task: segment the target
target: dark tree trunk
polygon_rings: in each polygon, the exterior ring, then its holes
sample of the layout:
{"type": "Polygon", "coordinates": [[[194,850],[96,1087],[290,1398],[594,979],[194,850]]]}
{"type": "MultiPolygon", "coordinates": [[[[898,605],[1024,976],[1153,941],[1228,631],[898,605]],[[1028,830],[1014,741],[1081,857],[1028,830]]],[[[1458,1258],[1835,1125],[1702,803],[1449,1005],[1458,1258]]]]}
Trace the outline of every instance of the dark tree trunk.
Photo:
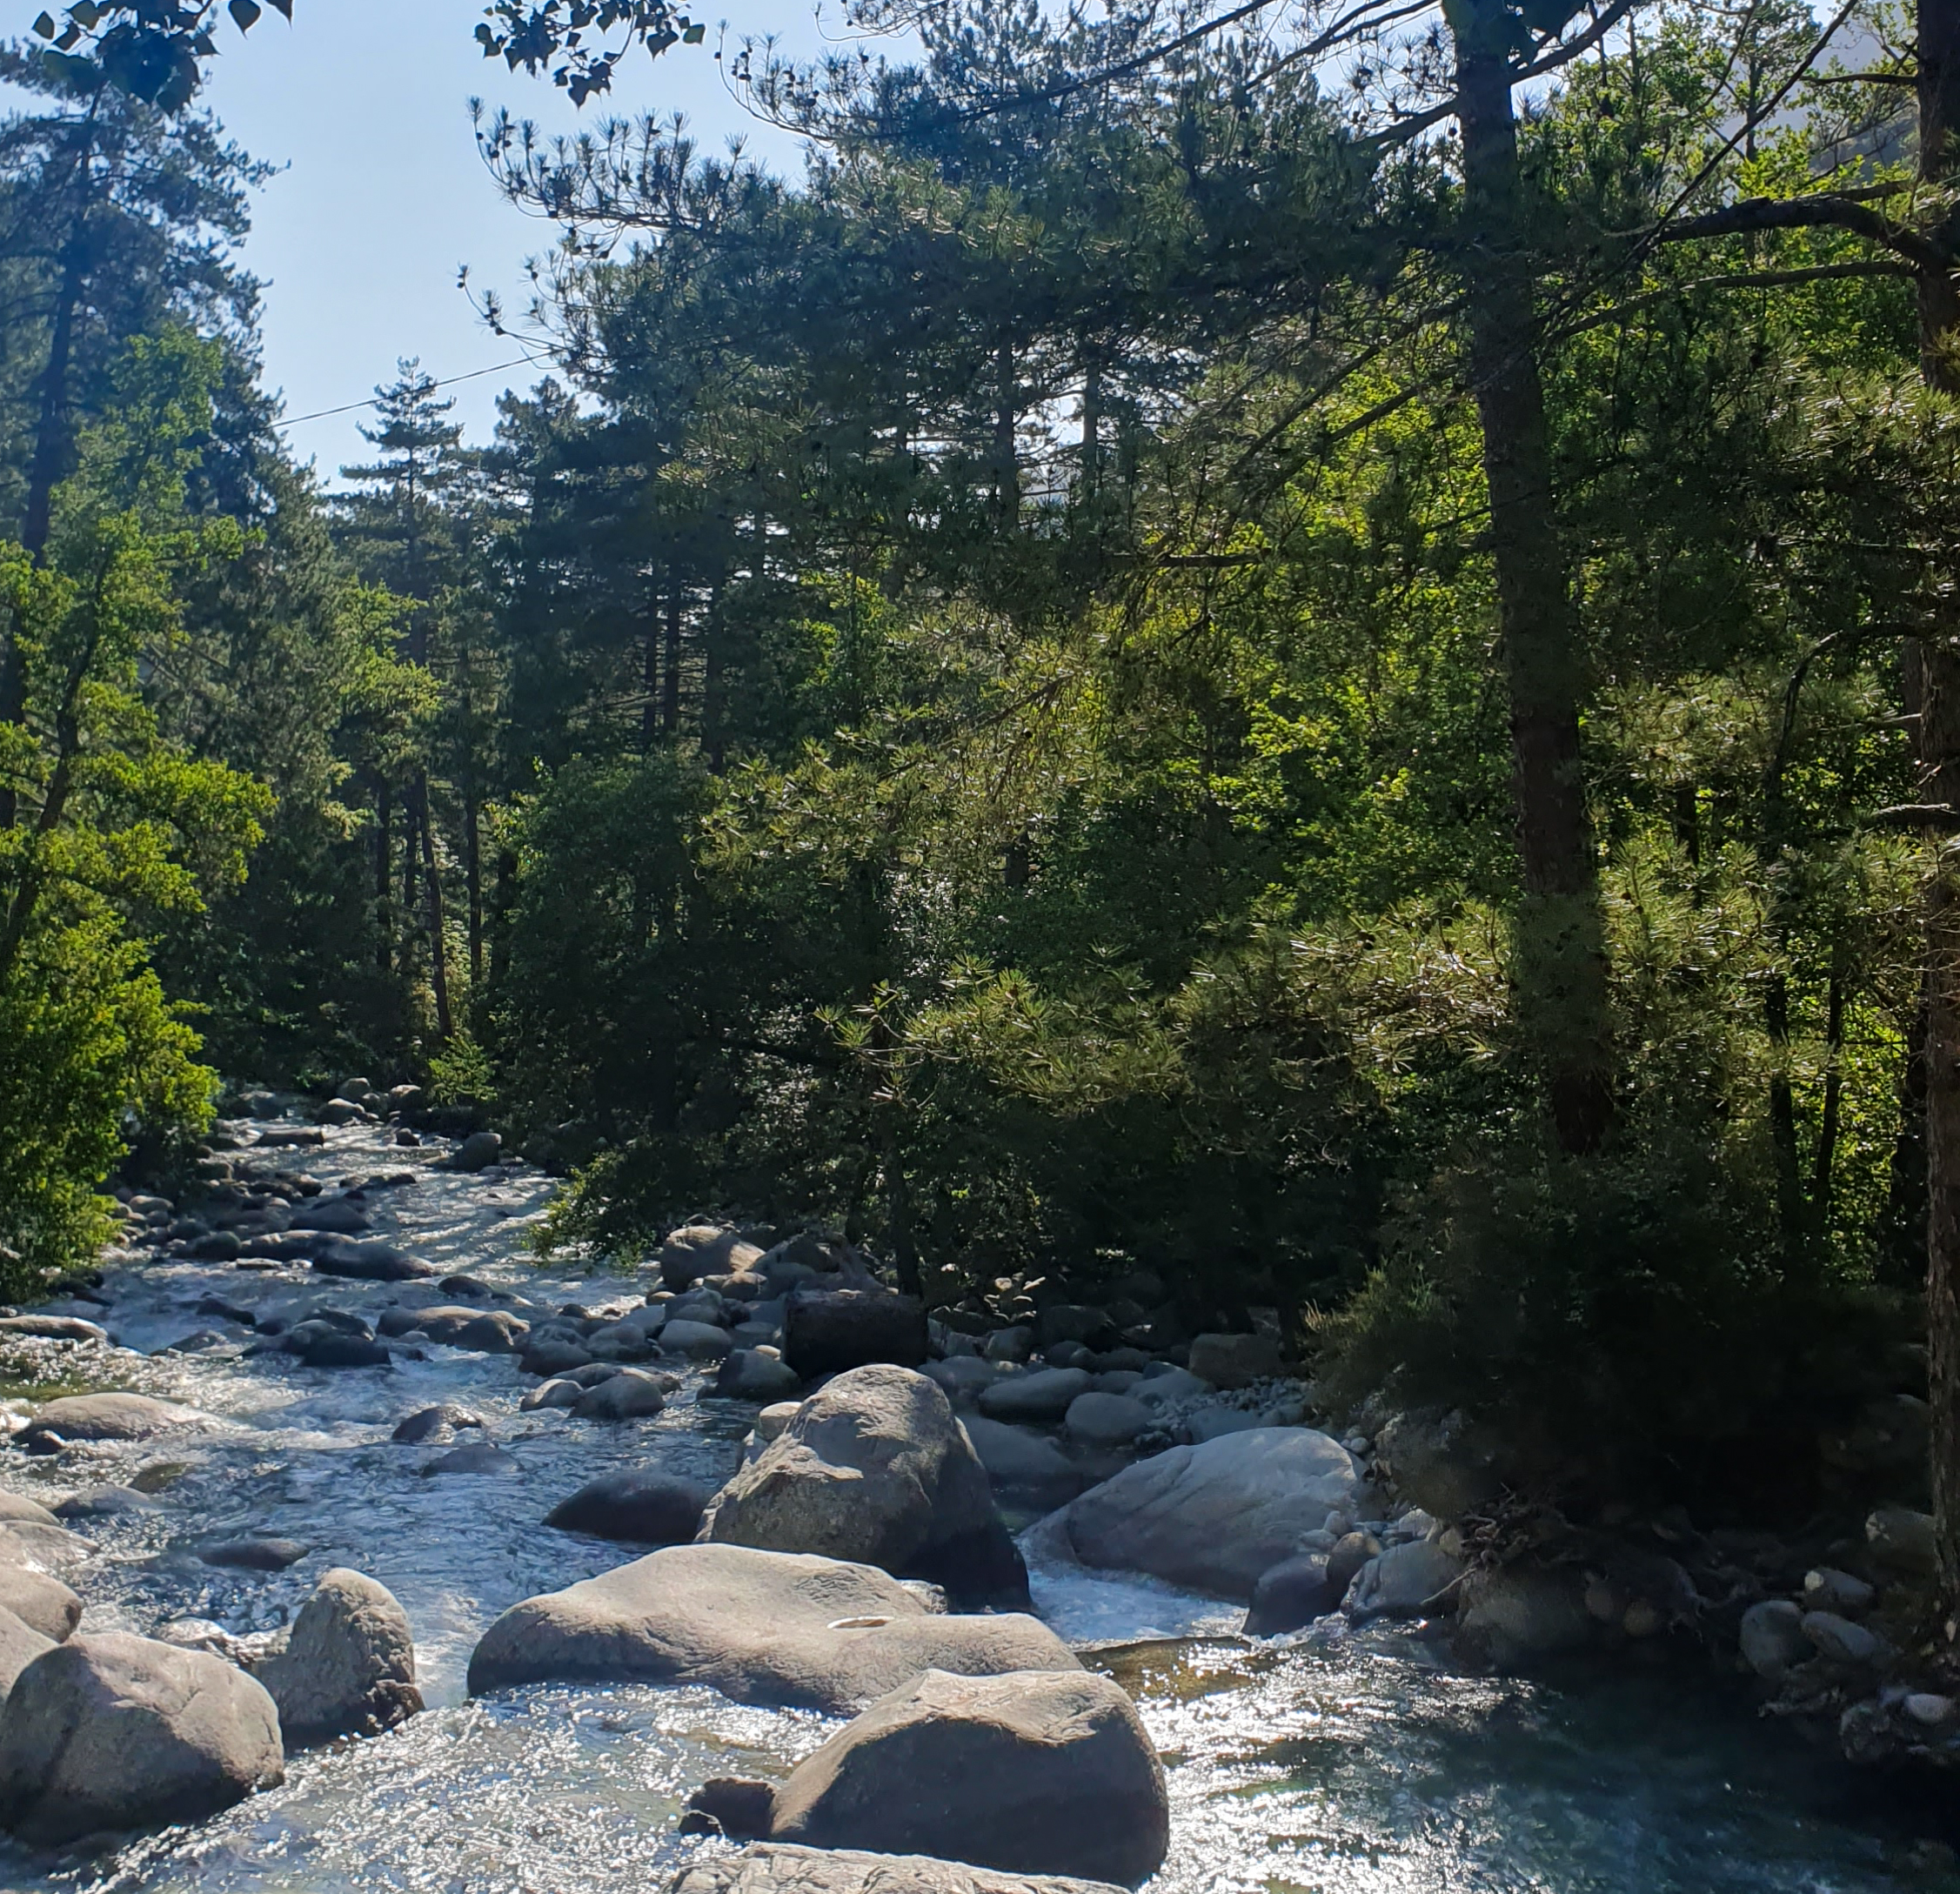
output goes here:
{"type": "Polygon", "coordinates": [[[1832,1211],[1836,1154],[1841,1130],[1843,1081],[1842,1059],[1844,1025],[1845,981],[1842,968],[1834,963],[1828,987],[1826,1030],[1828,1062],[1817,1145],[1814,1158],[1811,1198],[1811,1221],[1820,1241],[1828,1231],[1832,1211]]]}
{"type": "Polygon", "coordinates": [[[425,887],[431,984],[437,1011],[438,1035],[445,1045],[455,1036],[448,982],[444,903],[436,853],[427,780],[425,775],[417,786],[417,815],[420,840],[421,868],[425,887]]]}
{"type": "Polygon", "coordinates": [[[466,792],[464,805],[464,825],[467,907],[467,936],[472,997],[481,994],[484,974],[483,910],[481,860],[480,810],[474,787],[466,792]]]}
{"type": "Polygon", "coordinates": [[[726,642],[722,620],[722,598],[726,572],[710,591],[704,625],[704,688],[701,724],[706,758],[710,773],[719,776],[725,768],[727,726],[726,642]]]}
{"type": "Polygon", "coordinates": [[[661,726],[662,710],[661,679],[663,643],[662,618],[657,605],[650,599],[647,611],[643,654],[643,699],[640,734],[640,754],[650,754],[661,726]]]}
{"type": "Polygon", "coordinates": [[[1525,254],[1508,32],[1511,16],[1493,0],[1453,0],[1447,11],[1455,39],[1466,202],[1462,248],[1470,316],[1470,366],[1482,432],[1493,559],[1509,700],[1516,826],[1523,885],[1515,950],[1517,1013],[1526,1041],[1546,1077],[1558,1142],[1569,1154],[1596,1149],[1612,1118],[1605,953],[1595,858],[1580,765],[1579,709],[1583,669],[1566,565],[1555,522],[1549,445],[1535,347],[1532,278],[1525,254]]]}
{"type": "MultiPolygon", "coordinates": [[[[37,569],[44,566],[51,524],[52,492],[66,470],[70,450],[69,385],[75,319],[86,279],[85,226],[78,216],[64,250],[62,278],[53,319],[47,364],[43,374],[36,437],[22,525],[22,544],[37,569]]],[[[28,688],[25,661],[8,613],[0,653],[0,723],[17,727],[26,723],[28,688]]],[[[19,819],[17,792],[10,782],[0,782],[0,829],[12,829],[19,819]]]]}
{"type": "Polygon", "coordinates": [[[509,977],[510,914],[515,902],[518,862],[515,853],[506,848],[499,851],[497,857],[489,943],[490,979],[492,987],[501,987],[509,977]]]}
{"type": "Polygon", "coordinates": [[[671,737],[679,732],[679,719],[683,605],[678,570],[670,570],[666,612],[660,717],[662,730],[671,737]]]}
{"type": "Polygon", "coordinates": [[[993,449],[996,483],[996,502],[1001,524],[1010,529],[1019,524],[1020,504],[1017,449],[1018,395],[1016,358],[1012,340],[1003,338],[996,347],[997,388],[993,449]]]}
{"type": "Polygon", "coordinates": [[[392,946],[391,882],[392,847],[391,786],[385,778],[378,782],[376,791],[375,895],[376,899],[377,967],[384,974],[391,971],[393,961],[392,946]]]}
{"type": "MultiPolygon", "coordinates": [[[[1928,1174],[1927,1316],[1930,1349],[1930,1478],[1943,1615],[1949,1622],[1960,1600],[1960,863],[1949,846],[1938,848],[1926,914],[1926,1122],[1928,1174]]],[[[1918,0],[1916,39],[1920,175],[1929,184],[1943,189],[1960,168],[1954,137],[1960,125],[1960,0],[1918,0]]],[[[1924,640],[1922,653],[1923,702],[1920,726],[1923,800],[1960,807],[1960,630],[1950,619],[1924,640]]],[[[1917,288],[1923,376],[1936,389],[1960,394],[1960,297],[1945,272],[1922,272],[1917,288]]]]}

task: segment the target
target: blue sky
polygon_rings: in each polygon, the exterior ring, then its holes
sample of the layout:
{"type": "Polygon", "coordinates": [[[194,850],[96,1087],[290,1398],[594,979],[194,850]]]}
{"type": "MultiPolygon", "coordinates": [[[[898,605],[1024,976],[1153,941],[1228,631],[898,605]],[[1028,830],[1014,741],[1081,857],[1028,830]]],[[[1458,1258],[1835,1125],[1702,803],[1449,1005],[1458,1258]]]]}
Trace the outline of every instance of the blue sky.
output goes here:
{"type": "MultiPolygon", "coordinates": [[[[205,101],[248,151],[288,167],[260,193],[245,263],[267,283],[264,323],[265,375],[294,417],[362,399],[393,375],[397,357],[418,356],[429,371],[447,378],[505,362],[519,351],[485,329],[456,285],[458,265],[469,264],[473,287],[498,287],[513,310],[527,301],[523,261],[550,244],[553,232],[500,201],[477,156],[466,104],[473,95],[559,131],[606,115],[685,111],[704,148],[739,132],[775,168],[793,174],[800,165],[793,143],[755,125],[720,87],[712,29],[703,49],[676,49],[657,62],[634,57],[609,106],[595,103],[579,114],[553,87],[485,60],[472,39],[477,0],[297,0],[291,28],[270,8],[246,41],[227,28],[205,101]]],[[[744,0],[730,34],[775,32],[787,51],[812,56],[824,44],[809,0],[744,0]]],[[[300,425],[288,433],[300,459],[314,458],[324,477],[365,453],[356,412],[300,425]]],[[[465,382],[450,391],[472,438],[488,438],[498,392],[535,377],[522,367],[465,382]]],[[[0,12],[30,20],[40,0],[0,0],[0,12]]]]}

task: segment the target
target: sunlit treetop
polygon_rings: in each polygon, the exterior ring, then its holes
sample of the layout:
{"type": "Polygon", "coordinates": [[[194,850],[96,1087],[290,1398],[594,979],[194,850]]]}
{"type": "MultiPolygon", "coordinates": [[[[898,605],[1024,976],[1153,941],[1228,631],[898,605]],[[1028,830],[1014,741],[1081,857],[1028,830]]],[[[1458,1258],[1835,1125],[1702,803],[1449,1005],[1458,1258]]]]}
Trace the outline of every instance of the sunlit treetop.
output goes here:
{"type": "MultiPolygon", "coordinates": [[[[249,32],[265,11],[259,0],[76,0],[40,13],[32,29],[48,45],[46,57],[81,90],[106,84],[171,112],[186,104],[199,88],[205,62],[219,53],[217,34],[226,17],[240,33],[249,32]]],[[[637,47],[656,57],[675,44],[701,43],[706,30],[668,0],[487,0],[475,33],[486,57],[501,57],[510,69],[546,73],[579,104],[610,89],[618,63],[637,47]]],[[[264,0],[290,23],[294,0],[264,0]]]]}

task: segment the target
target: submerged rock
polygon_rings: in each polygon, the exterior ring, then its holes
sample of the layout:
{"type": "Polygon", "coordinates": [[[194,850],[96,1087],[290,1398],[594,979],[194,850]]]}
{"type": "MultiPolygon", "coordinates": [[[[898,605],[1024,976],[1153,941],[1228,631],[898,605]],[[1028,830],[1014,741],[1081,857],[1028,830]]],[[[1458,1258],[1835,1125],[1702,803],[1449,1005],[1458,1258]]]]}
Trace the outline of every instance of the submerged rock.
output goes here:
{"type": "Polygon", "coordinates": [[[674,1386],[672,1378],[627,1367],[583,1391],[570,1410],[575,1418],[617,1421],[654,1416],[664,1411],[666,1393],[674,1386]]]}
{"type": "Polygon", "coordinates": [[[28,1450],[54,1450],[67,1442],[141,1440],[178,1429],[209,1423],[209,1417],[197,1410],[139,1395],[118,1392],[64,1397],[47,1402],[39,1409],[19,1438],[28,1450]]]}
{"type": "Polygon", "coordinates": [[[121,1633],[105,1633],[63,1643],[31,1660],[16,1679],[0,1723],[0,1821],[33,1844],[58,1844],[98,1830],[198,1821],[282,1780],[284,1763],[278,1718],[272,1699],[258,1681],[217,1656],[121,1633]]]}
{"type": "Polygon", "coordinates": [[[1328,1557],[1324,1553],[1304,1553],[1281,1562],[1262,1573],[1255,1586],[1242,1630],[1248,1636],[1268,1636],[1300,1630],[1338,1609],[1343,1590],[1330,1580],[1328,1557]]]}
{"type": "Polygon", "coordinates": [[[492,1624],[470,1659],[468,1688],[475,1695],[516,1684],[553,1680],[699,1683],[741,1702],[803,1706],[833,1713],[853,1710],[929,1668],[975,1676],[1035,1669],[1079,1670],[1074,1653],[1035,1618],[1020,1615],[935,1616],[899,1581],[869,1566],[725,1544],[673,1546],[566,1589],[524,1601],[492,1624]]]}
{"type": "Polygon", "coordinates": [[[390,1439],[403,1443],[446,1442],[458,1430],[467,1429],[482,1430],[486,1427],[483,1417],[456,1402],[445,1402],[420,1410],[405,1418],[395,1427],[390,1439]]]}
{"type": "Polygon", "coordinates": [[[343,1735],[374,1735],[394,1726],[424,1708],[416,1683],[413,1639],[405,1611],[392,1595],[375,1580],[351,1569],[338,1567],[325,1573],[295,1621],[287,1645],[258,1667],[258,1676],[278,1706],[281,1729],[288,1744],[322,1741],[343,1735]]]}
{"type": "Polygon", "coordinates": [[[942,1585],[958,1603],[1025,1604],[1028,1596],[1025,1565],[998,1515],[987,1473],[938,1385],[908,1369],[877,1363],[842,1373],[804,1402],[785,1429],[715,1496],[702,1523],[703,1540],[861,1562],[942,1585]]]}
{"type": "Polygon", "coordinates": [[[665,1894],[1119,1894],[1111,1884],[999,1871],[965,1864],[921,1857],[812,1848],[764,1843],[686,1867],[668,1884],[665,1894]]]}
{"type": "Polygon", "coordinates": [[[771,1840],[895,1853],[920,1852],[1011,1871],[1085,1876],[1134,1886],[1156,1871],[1168,1849],[1168,1797],[1158,1757],[1132,1702],[1112,1679],[1086,1672],[1038,1672],[973,1677],[930,1670],[875,1703],[795,1768],[774,1794],[771,1840]]]}
{"type": "Polygon", "coordinates": [[[217,1543],[201,1548],[198,1556],[203,1563],[214,1567],[269,1572],[284,1570],[307,1555],[308,1547],[298,1542],[283,1537],[239,1539],[217,1543]]]}
{"type": "Polygon", "coordinates": [[[1456,1592],[1465,1575],[1464,1563],[1432,1540],[1415,1540],[1387,1547],[1361,1569],[1350,1586],[1342,1605],[1351,1617],[1404,1616],[1456,1610],[1456,1592]]]}
{"type": "Polygon", "coordinates": [[[311,1256],[311,1267],[318,1273],[351,1280],[396,1282],[427,1279],[438,1274],[435,1265],[410,1255],[389,1245],[378,1243],[366,1244],[336,1243],[318,1248],[311,1256]]]}
{"type": "Polygon", "coordinates": [[[521,1466],[515,1457],[501,1448],[488,1441],[467,1444],[455,1449],[422,1468],[423,1476],[462,1475],[511,1476],[521,1474],[521,1466]]]}
{"type": "Polygon", "coordinates": [[[1305,1534],[1321,1529],[1328,1511],[1339,1508],[1352,1515],[1359,1489],[1359,1469],[1352,1456],[1326,1435],[1304,1429],[1261,1429],[1166,1452],[1127,1468],[1074,1501],[1061,1516],[1067,1540],[1076,1556],[1088,1565],[1142,1571],[1213,1595],[1248,1602],[1261,1574],[1289,1556],[1305,1534]]]}

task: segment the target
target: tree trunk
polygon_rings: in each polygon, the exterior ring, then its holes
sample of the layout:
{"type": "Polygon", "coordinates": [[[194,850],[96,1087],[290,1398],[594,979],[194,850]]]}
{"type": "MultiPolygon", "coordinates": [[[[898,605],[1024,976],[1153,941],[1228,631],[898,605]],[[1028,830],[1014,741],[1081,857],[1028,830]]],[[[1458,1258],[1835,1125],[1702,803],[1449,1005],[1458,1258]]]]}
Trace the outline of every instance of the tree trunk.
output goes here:
{"type": "Polygon", "coordinates": [[[436,1005],[438,1034],[445,1047],[455,1035],[448,984],[444,905],[433,836],[433,827],[426,775],[417,785],[417,811],[420,839],[421,867],[425,885],[432,988],[436,1005]]]}
{"type": "Polygon", "coordinates": [[[640,753],[644,757],[652,751],[662,721],[661,663],[663,639],[660,613],[656,605],[650,598],[646,616],[643,657],[643,699],[640,734],[640,753]]]}
{"type": "MultiPolygon", "coordinates": [[[[63,275],[53,320],[48,361],[43,371],[35,444],[23,512],[21,542],[37,570],[44,566],[51,523],[51,496],[69,458],[69,383],[74,323],[87,275],[84,219],[77,215],[64,254],[63,275]]],[[[0,651],[0,723],[19,727],[27,722],[27,667],[9,613],[0,651]]],[[[17,792],[10,782],[0,782],[0,829],[13,829],[19,817],[17,792]]]]}
{"type": "Polygon", "coordinates": [[[661,700],[661,728],[671,737],[679,732],[679,717],[682,627],[682,599],[678,570],[670,567],[666,616],[661,700]]]}
{"type": "Polygon", "coordinates": [[[391,860],[391,790],[385,777],[378,781],[376,790],[376,819],[375,880],[377,943],[377,967],[385,975],[392,969],[391,860]]]}
{"type": "MultiPolygon", "coordinates": [[[[1926,1118],[1929,1201],[1927,1300],[1932,1494],[1942,1614],[1950,1624],[1960,1598],[1960,853],[1952,837],[1935,835],[1937,855],[1926,913],[1926,1118]]],[[[1960,124],[1960,0],[1918,0],[1916,37],[1920,176],[1931,185],[1943,188],[1960,168],[1953,135],[1960,124]]],[[[1960,626],[1950,619],[1923,644],[1922,800],[1960,807],[1960,626]]],[[[1918,284],[1919,336],[1923,378],[1935,389],[1960,395],[1960,298],[1944,272],[1922,272],[1918,284]]]]}
{"type": "Polygon", "coordinates": [[[482,877],[481,867],[480,808],[473,786],[465,793],[464,813],[467,909],[467,932],[472,998],[481,995],[484,975],[482,877]]]}
{"type": "Polygon", "coordinates": [[[996,481],[996,503],[1001,525],[1010,529],[1018,525],[1020,506],[1016,438],[1018,420],[1018,393],[1015,351],[1011,339],[1002,338],[997,346],[997,404],[993,432],[993,449],[996,481]]]}
{"type": "Polygon", "coordinates": [[[1811,1223],[1821,1243],[1828,1233],[1832,1209],[1836,1154],[1841,1130],[1843,1081],[1842,1061],[1844,1024],[1845,982],[1843,970],[1834,960],[1827,994],[1826,1042],[1828,1061],[1817,1145],[1814,1158],[1811,1197],[1811,1223]]]}
{"type": "Polygon", "coordinates": [[[719,776],[726,764],[727,714],[726,693],[726,655],[722,621],[722,596],[726,577],[726,567],[711,589],[705,619],[703,636],[705,670],[701,725],[703,743],[709,772],[719,776]]]}
{"type": "Polygon", "coordinates": [[[1569,1154],[1596,1149],[1612,1118],[1605,954],[1596,863],[1580,766],[1579,706],[1583,669],[1565,560],[1555,525],[1549,445],[1535,347],[1531,272],[1525,258],[1506,11],[1492,0],[1451,0],[1446,10],[1455,40],[1466,203],[1462,247],[1470,320],[1470,356],[1490,506],[1489,534],[1509,699],[1516,827],[1523,883],[1515,950],[1517,1015],[1527,1043],[1546,1078],[1558,1142],[1569,1154]]]}

